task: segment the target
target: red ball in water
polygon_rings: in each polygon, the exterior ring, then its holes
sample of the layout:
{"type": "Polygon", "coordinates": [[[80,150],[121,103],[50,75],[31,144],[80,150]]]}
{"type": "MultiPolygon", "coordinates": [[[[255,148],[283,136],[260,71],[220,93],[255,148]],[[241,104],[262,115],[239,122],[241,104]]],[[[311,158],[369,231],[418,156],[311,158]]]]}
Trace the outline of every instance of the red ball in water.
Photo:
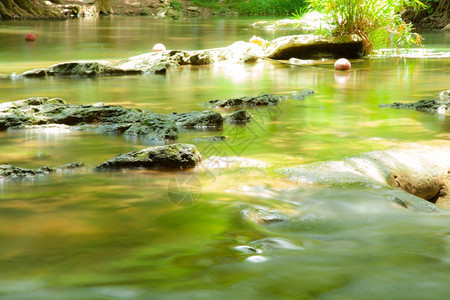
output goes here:
{"type": "Polygon", "coordinates": [[[335,70],[340,70],[344,71],[352,69],[351,68],[351,64],[348,60],[344,58],[341,58],[337,60],[334,65],[335,70]]]}
{"type": "Polygon", "coordinates": [[[32,33],[28,33],[27,35],[26,33],[25,40],[28,41],[34,41],[36,40],[36,36],[32,33]]]}

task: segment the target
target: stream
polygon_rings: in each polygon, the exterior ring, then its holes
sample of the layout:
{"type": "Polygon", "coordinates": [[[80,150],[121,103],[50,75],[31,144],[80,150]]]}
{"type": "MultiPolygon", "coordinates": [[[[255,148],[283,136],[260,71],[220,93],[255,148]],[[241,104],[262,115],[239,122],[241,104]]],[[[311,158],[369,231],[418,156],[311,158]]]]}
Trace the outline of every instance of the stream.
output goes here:
{"type": "MultiPolygon", "coordinates": [[[[208,162],[195,169],[182,172],[135,170],[112,172],[91,172],[95,166],[119,154],[151,146],[151,142],[117,135],[102,135],[87,131],[49,130],[0,130],[0,162],[24,168],[59,166],[75,161],[83,161],[85,168],[24,180],[0,181],[0,299],[422,299],[446,299],[450,293],[450,214],[446,211],[413,211],[396,204],[392,199],[407,199],[420,203],[421,199],[387,187],[367,184],[317,185],[296,183],[279,171],[284,168],[346,158],[372,151],[432,147],[450,147],[450,117],[414,111],[379,108],[380,104],[436,98],[441,91],[450,89],[450,59],[379,58],[352,62],[351,72],[336,72],[327,61],[318,68],[300,67],[268,61],[255,63],[206,66],[186,66],[168,70],[165,75],[143,75],[89,78],[63,77],[29,78],[0,78],[0,103],[38,96],[63,99],[70,104],[94,104],[100,102],[163,113],[203,110],[205,101],[271,93],[288,97],[280,105],[247,109],[255,118],[246,126],[226,124],[221,131],[181,130],[178,142],[194,144],[208,162]],[[213,143],[203,138],[226,135],[226,142],[213,143]],[[315,93],[300,99],[292,96],[307,89],[315,93]]],[[[149,52],[155,43],[164,43],[168,49],[196,50],[228,46],[238,40],[247,41],[254,35],[270,40],[284,35],[299,34],[298,30],[269,31],[250,29],[247,25],[258,19],[237,17],[178,20],[161,20],[148,17],[113,17],[58,21],[0,21],[0,74],[12,74],[65,61],[103,59],[121,59],[149,52]],[[36,34],[36,42],[24,42],[24,35],[29,32],[36,34]]],[[[450,32],[423,33],[425,48],[450,53],[450,32]]]]}

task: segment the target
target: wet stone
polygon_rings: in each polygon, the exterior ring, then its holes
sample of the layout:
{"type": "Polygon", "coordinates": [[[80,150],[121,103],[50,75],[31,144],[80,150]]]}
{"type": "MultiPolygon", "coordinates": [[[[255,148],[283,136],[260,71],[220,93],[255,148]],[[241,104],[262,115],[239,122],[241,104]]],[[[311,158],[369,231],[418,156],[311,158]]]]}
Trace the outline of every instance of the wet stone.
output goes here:
{"type": "Polygon", "coordinates": [[[227,122],[232,123],[247,123],[251,121],[253,117],[252,116],[251,114],[244,110],[240,110],[226,116],[225,119],[227,122]]]}
{"type": "Polygon", "coordinates": [[[194,145],[177,143],[169,145],[150,147],[144,149],[121,154],[97,166],[93,171],[102,171],[124,169],[147,169],[170,170],[177,170],[191,168],[195,167],[200,162],[202,158],[194,145]]]}

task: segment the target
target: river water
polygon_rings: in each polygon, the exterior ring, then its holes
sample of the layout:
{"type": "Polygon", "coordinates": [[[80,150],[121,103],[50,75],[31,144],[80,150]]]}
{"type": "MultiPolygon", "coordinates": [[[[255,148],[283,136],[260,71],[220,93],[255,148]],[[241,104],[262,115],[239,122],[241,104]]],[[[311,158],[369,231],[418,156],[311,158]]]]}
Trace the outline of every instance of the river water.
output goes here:
{"type": "MultiPolygon", "coordinates": [[[[185,173],[147,171],[96,173],[90,171],[96,165],[118,154],[147,147],[148,141],[82,131],[38,130],[0,132],[0,162],[26,168],[37,168],[44,165],[59,166],[74,161],[83,161],[86,168],[68,173],[58,173],[30,180],[0,183],[0,299],[445,299],[450,293],[450,215],[444,212],[432,213],[410,211],[392,203],[392,198],[406,195],[389,188],[369,185],[299,186],[279,172],[281,168],[343,158],[375,150],[433,146],[449,146],[450,121],[448,117],[403,110],[380,109],[379,104],[434,98],[442,91],[450,88],[450,59],[394,59],[355,61],[350,73],[336,73],[328,63],[316,68],[298,67],[266,61],[254,64],[189,67],[169,70],[166,75],[152,75],[90,78],[0,79],[0,103],[36,96],[57,97],[74,104],[115,104],[165,113],[205,109],[201,104],[209,100],[274,93],[288,96],[280,106],[248,110],[256,117],[247,127],[227,125],[220,131],[181,131],[179,141],[195,144],[206,160],[214,155],[222,158],[185,173]],[[214,144],[198,139],[217,135],[226,135],[228,141],[214,144]],[[305,89],[313,90],[315,94],[302,100],[289,96],[305,89]]],[[[188,20],[155,20],[148,17],[114,17],[109,18],[47,22],[0,22],[0,73],[11,74],[64,61],[92,59],[120,59],[149,52],[155,43],[162,42],[170,49],[194,50],[227,46],[238,40],[247,40],[255,34],[269,40],[286,34],[297,34],[296,30],[260,31],[246,27],[254,20],[241,18],[219,18],[188,20]],[[23,41],[27,32],[36,33],[37,40],[31,43],[23,41]]],[[[437,32],[424,34],[426,48],[449,52],[450,33],[437,32]]]]}

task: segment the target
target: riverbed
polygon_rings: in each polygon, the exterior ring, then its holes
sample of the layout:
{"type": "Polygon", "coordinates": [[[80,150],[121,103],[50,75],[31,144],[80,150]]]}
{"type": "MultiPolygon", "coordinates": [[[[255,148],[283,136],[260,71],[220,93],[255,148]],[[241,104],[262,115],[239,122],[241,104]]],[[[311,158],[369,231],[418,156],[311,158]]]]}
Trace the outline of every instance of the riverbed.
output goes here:
{"type": "MultiPolygon", "coordinates": [[[[135,171],[96,173],[92,168],[118,154],[154,145],[149,141],[85,131],[55,130],[12,130],[0,133],[0,162],[26,168],[37,168],[45,165],[58,166],[75,161],[84,161],[85,168],[26,180],[0,182],[0,298],[14,299],[445,299],[450,293],[450,215],[444,211],[427,212],[408,210],[391,200],[408,196],[387,187],[357,184],[331,186],[299,185],[279,171],[283,168],[341,159],[372,151],[450,146],[450,117],[406,110],[382,109],[379,105],[397,101],[410,102],[437,97],[440,91],[450,89],[450,59],[379,58],[352,62],[351,72],[335,72],[330,61],[314,67],[302,67],[266,61],[249,64],[184,67],[168,70],[167,74],[88,78],[65,77],[0,79],[0,103],[38,96],[62,98],[71,104],[114,104],[164,113],[203,110],[205,101],[270,93],[287,96],[279,106],[248,109],[255,119],[246,126],[226,125],[220,131],[186,130],[179,133],[179,142],[195,144],[209,164],[185,172],[135,171]],[[226,142],[213,143],[202,138],[225,135],[226,142]],[[315,91],[303,99],[294,96],[305,89],[315,91]]],[[[154,44],[163,43],[170,49],[196,50],[228,46],[238,40],[248,40],[254,35],[270,40],[283,35],[301,33],[296,30],[269,31],[250,29],[247,25],[257,20],[231,17],[187,20],[156,20],[149,17],[108,17],[79,20],[0,22],[0,73],[8,75],[65,61],[100,59],[122,59],[151,51],[154,44]],[[24,35],[29,32],[37,34],[36,42],[24,42],[24,35]]],[[[426,48],[449,52],[450,32],[424,33],[426,48]]]]}

